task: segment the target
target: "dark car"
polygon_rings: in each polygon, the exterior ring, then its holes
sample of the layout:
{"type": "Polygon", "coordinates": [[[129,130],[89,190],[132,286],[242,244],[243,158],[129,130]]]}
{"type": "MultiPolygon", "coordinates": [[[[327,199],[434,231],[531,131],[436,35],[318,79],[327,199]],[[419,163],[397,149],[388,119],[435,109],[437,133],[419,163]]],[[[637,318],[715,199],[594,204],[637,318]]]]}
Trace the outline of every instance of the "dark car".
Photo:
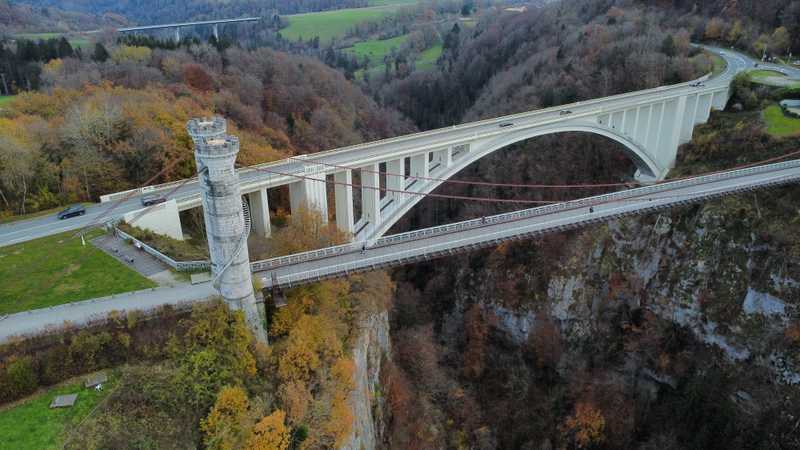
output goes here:
{"type": "Polygon", "coordinates": [[[165,197],[161,197],[156,195],[146,195],[141,198],[141,202],[143,206],[150,206],[162,203],[166,201],[165,197]]]}
{"type": "Polygon", "coordinates": [[[560,111],[560,115],[562,116],[572,114],[572,111],[568,110],[562,110],[564,111],[560,111]]]}
{"type": "Polygon", "coordinates": [[[85,215],[86,211],[84,206],[79,205],[75,205],[69,207],[62,211],[57,214],[58,219],[61,220],[73,217],[85,215]]]}
{"type": "Polygon", "coordinates": [[[515,124],[508,122],[504,123],[502,123],[498,126],[501,128],[511,127],[515,124]]]}

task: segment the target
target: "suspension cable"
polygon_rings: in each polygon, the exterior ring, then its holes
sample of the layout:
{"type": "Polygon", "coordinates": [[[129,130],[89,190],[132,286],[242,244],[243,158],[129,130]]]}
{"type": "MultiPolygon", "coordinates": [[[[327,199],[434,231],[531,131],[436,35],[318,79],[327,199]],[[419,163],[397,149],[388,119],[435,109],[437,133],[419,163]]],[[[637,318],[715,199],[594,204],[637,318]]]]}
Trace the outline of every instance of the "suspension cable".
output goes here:
{"type": "Polygon", "coordinates": [[[519,188],[539,188],[544,189],[567,188],[580,188],[584,189],[591,188],[614,187],[628,187],[639,184],[638,182],[618,183],[578,184],[528,184],[506,183],[498,183],[479,181],[452,179],[447,179],[416,175],[405,175],[358,167],[355,167],[323,162],[318,160],[299,158],[295,156],[287,158],[296,161],[317,164],[332,167],[350,170],[358,169],[364,172],[375,173],[389,177],[401,177],[405,179],[414,179],[456,184],[485,186],[496,187],[519,188]]]}

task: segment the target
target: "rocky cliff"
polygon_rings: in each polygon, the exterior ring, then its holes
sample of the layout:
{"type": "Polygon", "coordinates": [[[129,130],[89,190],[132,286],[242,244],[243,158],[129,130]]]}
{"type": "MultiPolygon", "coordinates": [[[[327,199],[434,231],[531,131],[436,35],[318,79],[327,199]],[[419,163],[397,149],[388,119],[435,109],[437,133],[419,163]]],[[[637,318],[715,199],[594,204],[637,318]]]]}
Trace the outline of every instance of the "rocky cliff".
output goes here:
{"type": "Polygon", "coordinates": [[[380,371],[382,358],[390,356],[390,343],[388,313],[384,311],[367,316],[359,322],[360,333],[353,347],[353,358],[355,362],[355,388],[350,397],[354,418],[353,432],[347,444],[341,447],[341,450],[358,450],[379,448],[382,441],[384,423],[383,418],[383,400],[380,394],[380,371]]]}

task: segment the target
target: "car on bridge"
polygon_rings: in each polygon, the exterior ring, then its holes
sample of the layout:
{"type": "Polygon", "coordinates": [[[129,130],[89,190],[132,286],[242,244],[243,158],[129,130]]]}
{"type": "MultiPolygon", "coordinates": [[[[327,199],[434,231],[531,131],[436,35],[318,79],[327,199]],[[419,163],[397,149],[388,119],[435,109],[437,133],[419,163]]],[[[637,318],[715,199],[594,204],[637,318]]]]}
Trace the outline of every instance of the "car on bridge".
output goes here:
{"type": "Polygon", "coordinates": [[[158,196],[159,195],[146,195],[141,198],[141,202],[143,206],[147,207],[148,206],[152,206],[158,204],[166,202],[166,198],[158,196]]]}
{"type": "Polygon", "coordinates": [[[85,215],[86,211],[85,207],[81,205],[73,205],[58,213],[57,217],[60,221],[68,218],[85,215]]]}
{"type": "Polygon", "coordinates": [[[562,116],[572,114],[572,111],[570,110],[563,110],[558,113],[562,116]]]}
{"type": "Polygon", "coordinates": [[[504,122],[506,123],[502,123],[498,126],[501,128],[505,128],[514,126],[514,123],[508,122],[504,122]]]}

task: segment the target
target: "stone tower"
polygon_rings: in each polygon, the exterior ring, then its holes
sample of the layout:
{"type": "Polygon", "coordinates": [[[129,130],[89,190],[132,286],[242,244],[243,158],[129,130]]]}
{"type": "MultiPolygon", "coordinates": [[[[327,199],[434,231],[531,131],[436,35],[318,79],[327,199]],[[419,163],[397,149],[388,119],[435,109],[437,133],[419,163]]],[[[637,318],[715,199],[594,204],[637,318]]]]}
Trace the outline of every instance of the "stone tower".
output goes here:
{"type": "Polygon", "coordinates": [[[202,203],[212,269],[213,283],[232,310],[242,310],[248,325],[258,340],[267,343],[267,337],[256,302],[253,287],[247,243],[247,234],[249,230],[249,218],[245,213],[239,183],[239,178],[234,166],[239,149],[239,142],[236,137],[227,135],[225,120],[219,116],[207,119],[194,119],[189,121],[187,127],[195,146],[195,155],[202,195],[202,203]]]}

